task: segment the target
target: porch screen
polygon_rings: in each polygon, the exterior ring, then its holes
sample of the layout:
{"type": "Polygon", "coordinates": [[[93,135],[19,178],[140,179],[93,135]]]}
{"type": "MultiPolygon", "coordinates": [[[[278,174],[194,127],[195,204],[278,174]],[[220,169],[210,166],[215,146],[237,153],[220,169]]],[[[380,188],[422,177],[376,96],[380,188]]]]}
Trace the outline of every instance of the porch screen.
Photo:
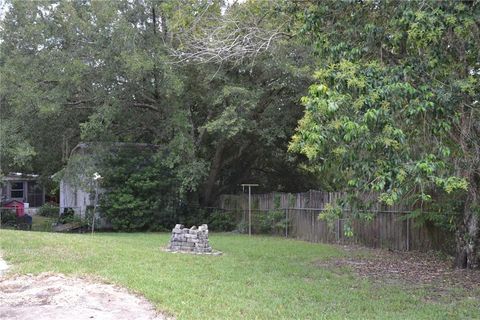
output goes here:
{"type": "Polygon", "coordinates": [[[28,202],[30,207],[39,207],[43,205],[44,203],[43,194],[43,190],[37,183],[33,181],[29,181],[28,184],[28,202]]]}

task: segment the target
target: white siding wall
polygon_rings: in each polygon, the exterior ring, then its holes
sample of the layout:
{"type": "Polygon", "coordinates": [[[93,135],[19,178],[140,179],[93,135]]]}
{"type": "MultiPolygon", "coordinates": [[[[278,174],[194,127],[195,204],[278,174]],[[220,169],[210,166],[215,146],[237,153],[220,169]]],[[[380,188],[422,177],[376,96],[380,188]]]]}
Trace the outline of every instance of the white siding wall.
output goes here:
{"type": "Polygon", "coordinates": [[[91,204],[90,198],[88,193],[83,190],[79,188],[74,187],[64,180],[62,179],[60,183],[60,206],[62,211],[64,207],[74,208],[75,213],[83,217],[86,211],[86,207],[91,204]]]}

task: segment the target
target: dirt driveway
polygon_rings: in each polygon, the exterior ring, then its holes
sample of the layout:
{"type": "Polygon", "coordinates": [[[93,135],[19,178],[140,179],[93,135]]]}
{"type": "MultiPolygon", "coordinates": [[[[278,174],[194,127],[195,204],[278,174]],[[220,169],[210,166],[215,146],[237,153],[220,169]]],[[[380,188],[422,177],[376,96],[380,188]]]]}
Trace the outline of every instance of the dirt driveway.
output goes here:
{"type": "Polygon", "coordinates": [[[36,275],[28,275],[8,277],[0,275],[0,320],[34,320],[67,319],[99,319],[103,320],[118,319],[159,320],[168,318],[156,312],[154,308],[146,299],[132,294],[120,287],[101,283],[87,279],[67,277],[62,275],[47,273],[36,275]]]}

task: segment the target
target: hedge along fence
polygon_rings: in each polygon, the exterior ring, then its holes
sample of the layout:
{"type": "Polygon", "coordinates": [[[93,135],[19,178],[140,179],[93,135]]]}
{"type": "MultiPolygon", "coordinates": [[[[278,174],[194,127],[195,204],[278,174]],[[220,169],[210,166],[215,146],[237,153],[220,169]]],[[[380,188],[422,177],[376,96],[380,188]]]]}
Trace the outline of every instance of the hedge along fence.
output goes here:
{"type": "MultiPolygon", "coordinates": [[[[282,193],[252,194],[252,233],[264,233],[267,229],[265,224],[273,223],[269,233],[281,234],[287,237],[313,242],[353,244],[359,244],[375,248],[385,248],[404,251],[415,250],[423,251],[434,250],[451,251],[454,235],[432,225],[417,225],[416,220],[407,217],[408,211],[403,206],[399,205],[387,209],[383,207],[379,203],[375,203],[369,212],[374,213],[369,221],[355,218],[345,219],[341,218],[327,221],[317,219],[319,214],[325,210],[326,206],[345,196],[345,194],[337,192],[312,191],[294,194],[282,193]]],[[[248,221],[248,195],[222,195],[219,200],[219,207],[224,210],[236,212],[237,217],[242,216],[240,230],[244,232],[248,221]]],[[[343,217],[350,214],[347,210],[343,212],[343,217]]]]}

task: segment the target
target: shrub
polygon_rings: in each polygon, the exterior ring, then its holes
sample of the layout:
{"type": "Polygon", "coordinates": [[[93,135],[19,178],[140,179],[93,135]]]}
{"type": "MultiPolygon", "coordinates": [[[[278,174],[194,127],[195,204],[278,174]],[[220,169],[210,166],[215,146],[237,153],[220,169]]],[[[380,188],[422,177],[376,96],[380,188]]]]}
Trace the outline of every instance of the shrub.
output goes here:
{"type": "Polygon", "coordinates": [[[49,203],[45,203],[45,204],[41,206],[38,210],[38,214],[41,216],[48,217],[55,217],[53,218],[59,217],[59,212],[60,208],[57,205],[49,203]]]}
{"type": "Polygon", "coordinates": [[[261,214],[259,217],[259,229],[260,233],[269,234],[280,234],[284,231],[287,226],[287,221],[285,218],[285,212],[281,211],[273,210],[275,211],[270,211],[265,214],[261,214]]]}
{"type": "Polygon", "coordinates": [[[226,212],[219,211],[216,211],[212,212],[208,220],[209,229],[213,231],[231,231],[235,229],[236,225],[234,219],[230,213],[226,212]]]}
{"type": "Polygon", "coordinates": [[[178,186],[171,169],[165,166],[160,159],[149,150],[136,150],[134,155],[126,150],[122,150],[104,161],[106,165],[103,172],[102,188],[106,191],[100,198],[100,207],[103,217],[107,218],[114,230],[125,231],[148,230],[154,231],[168,229],[178,221],[189,222],[183,215],[188,213],[179,202],[172,199],[178,198],[178,186]],[[179,217],[174,216],[178,213],[179,217]]]}
{"type": "Polygon", "coordinates": [[[1,220],[1,224],[4,225],[14,226],[16,223],[16,215],[15,210],[7,209],[0,209],[1,220]]]}
{"type": "Polygon", "coordinates": [[[75,222],[80,222],[81,219],[80,218],[75,216],[75,213],[73,209],[71,208],[64,208],[64,209],[60,216],[58,220],[58,222],[63,224],[75,222]]]}
{"type": "Polygon", "coordinates": [[[244,221],[241,221],[241,222],[237,224],[236,229],[239,233],[247,233],[248,231],[248,222],[244,221]]]}

